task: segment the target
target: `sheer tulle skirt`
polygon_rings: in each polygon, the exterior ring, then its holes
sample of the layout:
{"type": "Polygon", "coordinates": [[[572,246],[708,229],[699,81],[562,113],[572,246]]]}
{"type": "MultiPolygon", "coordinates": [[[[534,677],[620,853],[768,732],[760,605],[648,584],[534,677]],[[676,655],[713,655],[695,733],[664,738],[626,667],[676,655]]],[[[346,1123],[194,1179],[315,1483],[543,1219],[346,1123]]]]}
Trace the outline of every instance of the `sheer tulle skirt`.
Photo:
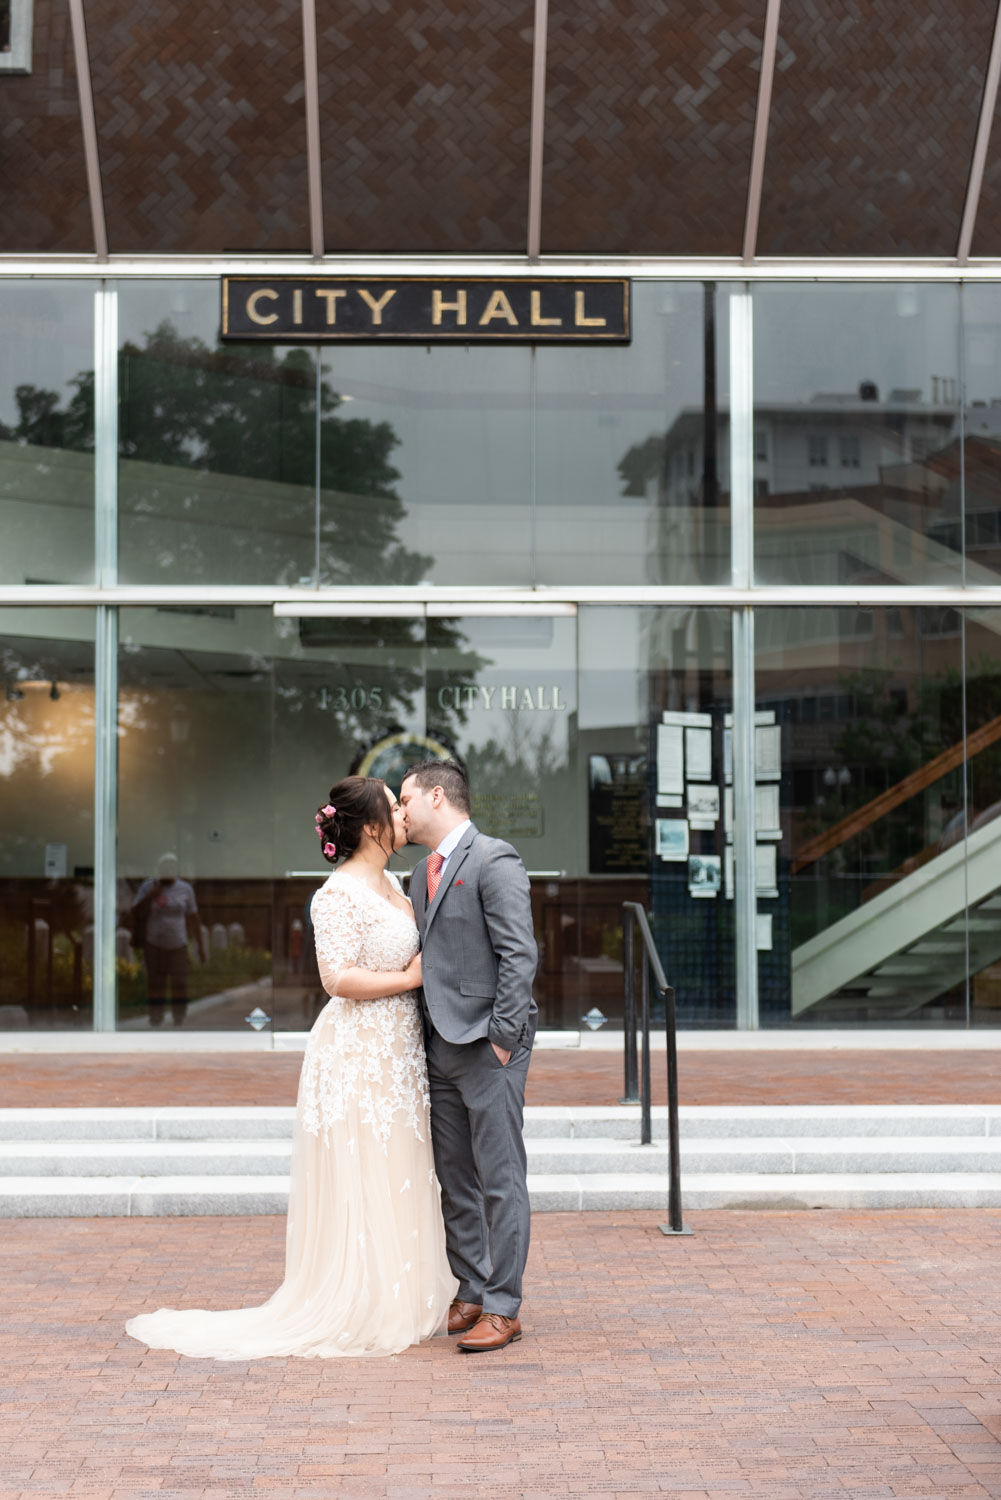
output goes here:
{"type": "Polygon", "coordinates": [[[127,1333],[154,1348],[170,1349],[189,1356],[233,1360],[280,1356],[331,1357],[392,1355],[436,1333],[443,1325],[457,1284],[449,1269],[426,1110],[419,1134],[403,1112],[395,1116],[385,1142],[355,1100],[347,1103],[345,1117],[313,1134],[303,1128],[301,1099],[295,1123],[284,1282],[262,1306],[223,1311],[165,1309],[133,1318],[126,1325],[127,1333]]]}

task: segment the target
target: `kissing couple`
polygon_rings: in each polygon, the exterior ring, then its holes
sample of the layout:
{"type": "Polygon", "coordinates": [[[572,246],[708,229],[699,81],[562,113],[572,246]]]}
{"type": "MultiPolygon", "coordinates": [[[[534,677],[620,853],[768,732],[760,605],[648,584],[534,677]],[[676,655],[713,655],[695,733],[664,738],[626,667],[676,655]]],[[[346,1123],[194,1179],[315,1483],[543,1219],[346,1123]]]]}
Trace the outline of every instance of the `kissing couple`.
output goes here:
{"type": "Polygon", "coordinates": [[[399,802],[382,780],[352,776],[339,782],[315,817],[323,856],[337,867],[313,898],[311,912],[321,979],[330,998],[311,1029],[301,1073],[294,1128],[284,1281],[264,1305],[225,1311],[163,1309],[130,1319],[125,1331],[151,1347],[228,1361],[280,1356],[331,1358],[395,1354],[446,1328],[464,1353],[495,1351],[522,1337],[519,1308],[531,1224],[522,1125],[525,1085],[538,1016],[531,988],[537,964],[527,872],[514,848],[474,827],[466,773],[452,761],[424,761],[405,772],[399,802]],[[409,900],[387,866],[390,856],[411,841],[432,850],[413,872],[409,900]]]}

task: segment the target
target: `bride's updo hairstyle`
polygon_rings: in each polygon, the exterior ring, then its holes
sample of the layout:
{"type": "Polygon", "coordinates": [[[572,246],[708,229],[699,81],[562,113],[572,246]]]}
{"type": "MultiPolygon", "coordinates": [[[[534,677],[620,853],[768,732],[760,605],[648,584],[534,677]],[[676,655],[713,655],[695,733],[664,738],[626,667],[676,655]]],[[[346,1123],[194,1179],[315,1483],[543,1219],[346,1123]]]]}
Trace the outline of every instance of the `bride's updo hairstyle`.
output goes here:
{"type": "Polygon", "coordinates": [[[393,843],[393,825],[386,793],[386,783],[380,779],[349,775],[331,788],[329,802],[317,811],[315,823],[323,857],[331,864],[347,859],[357,851],[363,839],[366,825],[376,825],[378,843],[391,854],[393,843]]]}

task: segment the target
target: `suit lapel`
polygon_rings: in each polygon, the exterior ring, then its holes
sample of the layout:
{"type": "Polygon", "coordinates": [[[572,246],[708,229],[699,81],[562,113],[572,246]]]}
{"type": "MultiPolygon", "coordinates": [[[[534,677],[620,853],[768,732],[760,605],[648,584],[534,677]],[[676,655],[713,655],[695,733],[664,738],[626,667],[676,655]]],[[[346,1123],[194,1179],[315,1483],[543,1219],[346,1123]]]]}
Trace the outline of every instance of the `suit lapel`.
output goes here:
{"type": "Polygon", "coordinates": [[[427,860],[425,856],[416,866],[412,875],[410,883],[409,893],[419,933],[423,937],[426,922],[425,900],[427,887],[426,880],[427,860]]]}
{"type": "MultiPolygon", "coordinates": [[[[428,930],[444,899],[446,892],[453,882],[469,852],[471,845],[478,834],[478,830],[472,822],[449,860],[446,871],[433,900],[427,907],[425,931],[428,930]]],[[[422,879],[422,886],[426,891],[426,882],[422,879]]]]}

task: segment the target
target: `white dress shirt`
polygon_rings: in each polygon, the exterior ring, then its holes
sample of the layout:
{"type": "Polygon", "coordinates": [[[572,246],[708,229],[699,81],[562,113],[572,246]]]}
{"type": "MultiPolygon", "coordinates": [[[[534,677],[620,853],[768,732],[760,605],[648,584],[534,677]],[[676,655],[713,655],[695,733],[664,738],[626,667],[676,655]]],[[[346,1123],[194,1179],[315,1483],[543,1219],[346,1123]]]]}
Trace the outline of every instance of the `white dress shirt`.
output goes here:
{"type": "Polygon", "coordinates": [[[441,870],[441,878],[443,879],[451,856],[471,824],[471,820],[467,818],[453,829],[440,841],[435,852],[439,853],[443,859],[441,870]]]}

